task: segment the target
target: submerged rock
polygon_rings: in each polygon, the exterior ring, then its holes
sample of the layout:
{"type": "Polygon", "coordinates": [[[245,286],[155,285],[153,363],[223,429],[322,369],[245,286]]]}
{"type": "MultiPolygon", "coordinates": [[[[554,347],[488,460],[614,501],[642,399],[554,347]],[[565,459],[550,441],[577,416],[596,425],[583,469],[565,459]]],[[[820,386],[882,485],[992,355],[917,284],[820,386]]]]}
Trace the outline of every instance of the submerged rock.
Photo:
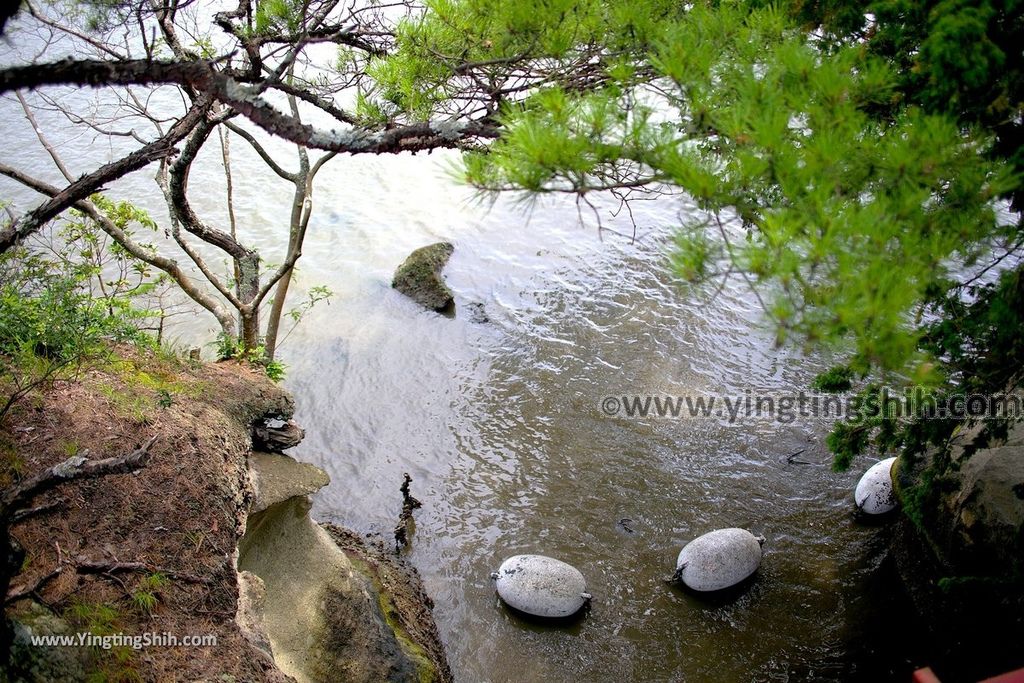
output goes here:
{"type": "Polygon", "coordinates": [[[473,302],[466,305],[466,309],[468,313],[468,318],[470,322],[478,324],[490,323],[490,319],[487,313],[483,303],[477,302],[473,302]]]}
{"type": "Polygon", "coordinates": [[[678,555],[675,576],[688,587],[697,591],[712,591],[721,590],[737,584],[753,574],[758,569],[762,556],[763,537],[756,537],[747,530],[736,528],[724,528],[707,533],[688,543],[678,555]]]}
{"type": "Polygon", "coordinates": [[[420,248],[412,252],[396,271],[391,286],[426,308],[436,311],[443,311],[453,305],[453,296],[443,279],[441,272],[454,251],[453,244],[446,242],[440,242],[420,248]]]}
{"type": "Polygon", "coordinates": [[[895,496],[891,471],[896,461],[896,457],[890,457],[876,463],[866,471],[857,484],[854,494],[855,503],[859,511],[872,515],[877,515],[889,512],[897,507],[897,500],[895,496]]]}
{"type": "Polygon", "coordinates": [[[516,555],[505,560],[492,576],[496,581],[496,589],[502,600],[515,609],[530,615],[549,618],[569,617],[577,613],[590,599],[582,573],[571,565],[556,559],[540,555],[516,555]]]}

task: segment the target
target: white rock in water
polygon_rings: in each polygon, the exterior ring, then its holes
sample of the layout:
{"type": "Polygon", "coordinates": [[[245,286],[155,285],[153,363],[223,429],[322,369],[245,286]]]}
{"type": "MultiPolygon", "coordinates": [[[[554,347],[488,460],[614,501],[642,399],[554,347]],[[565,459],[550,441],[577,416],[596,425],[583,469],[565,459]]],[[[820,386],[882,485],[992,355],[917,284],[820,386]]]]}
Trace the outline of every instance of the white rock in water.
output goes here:
{"type": "Polygon", "coordinates": [[[586,591],[585,580],[581,572],[567,563],[542,555],[516,555],[505,560],[497,572],[491,575],[495,580],[498,594],[509,606],[525,613],[542,617],[566,617],[577,613],[590,598],[586,591]]]}
{"type": "Polygon", "coordinates": [[[762,556],[763,537],[756,537],[747,530],[736,528],[727,528],[713,531],[696,538],[683,548],[677,559],[676,576],[688,587],[697,591],[716,591],[735,585],[750,576],[758,569],[762,556]]]}
{"type": "Polygon", "coordinates": [[[891,457],[878,462],[866,471],[857,484],[854,495],[857,508],[865,513],[874,515],[888,512],[894,509],[897,504],[893,487],[891,471],[896,458],[891,457]]]}

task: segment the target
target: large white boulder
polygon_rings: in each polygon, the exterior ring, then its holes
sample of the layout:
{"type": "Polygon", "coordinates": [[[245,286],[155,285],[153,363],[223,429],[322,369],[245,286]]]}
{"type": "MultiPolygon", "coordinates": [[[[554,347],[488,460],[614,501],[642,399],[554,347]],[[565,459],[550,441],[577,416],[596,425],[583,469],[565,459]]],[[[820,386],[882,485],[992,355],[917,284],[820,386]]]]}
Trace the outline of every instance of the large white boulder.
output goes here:
{"type": "Polygon", "coordinates": [[[545,556],[528,554],[513,556],[505,560],[496,572],[491,575],[496,581],[496,590],[503,601],[515,609],[534,616],[554,618],[570,616],[578,612],[591,597],[586,591],[585,579],[580,571],[565,562],[545,556]]]}
{"type": "Polygon", "coordinates": [[[756,537],[748,531],[740,528],[725,528],[706,533],[687,544],[679,554],[676,565],[676,577],[691,589],[698,591],[715,591],[730,587],[746,579],[758,569],[762,556],[763,537],[756,537]]]}
{"type": "Polygon", "coordinates": [[[896,460],[894,456],[878,462],[866,471],[857,484],[854,494],[855,502],[858,509],[867,514],[875,515],[887,513],[895,508],[897,504],[893,487],[891,471],[896,460]]]}

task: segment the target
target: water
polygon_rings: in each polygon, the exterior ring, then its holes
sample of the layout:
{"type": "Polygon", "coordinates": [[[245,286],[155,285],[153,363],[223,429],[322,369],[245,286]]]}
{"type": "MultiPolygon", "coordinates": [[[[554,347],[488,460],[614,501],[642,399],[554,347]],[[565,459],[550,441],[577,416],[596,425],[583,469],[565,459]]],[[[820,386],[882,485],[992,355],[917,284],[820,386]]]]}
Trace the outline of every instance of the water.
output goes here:
{"type": "Polygon", "coordinates": [[[601,681],[904,680],[907,664],[889,640],[901,622],[884,566],[885,529],[860,527],[852,521],[850,495],[858,474],[833,475],[823,443],[827,423],[613,418],[600,410],[603,397],[635,394],[740,396],[750,387],[775,392],[804,388],[827,361],[776,349],[755,302],[739,280],[714,297],[682,287],[663,265],[671,227],[692,211],[678,199],[641,209],[639,243],[617,238],[600,241],[594,227],[582,227],[570,202],[537,207],[530,216],[505,203],[484,214],[465,206],[463,193],[429,177],[432,164],[426,159],[380,159],[363,176],[379,202],[344,219],[345,228],[314,239],[307,253],[320,278],[345,278],[347,294],[316,313],[284,355],[307,437],[296,454],[327,469],[333,482],[316,500],[315,515],[389,538],[401,504],[397,489],[405,471],[424,506],[417,514],[410,557],[423,574],[458,681],[601,681]],[[549,554],[578,566],[595,596],[592,612],[573,628],[547,628],[513,617],[497,600],[488,574],[508,555],[529,552],[549,554]],[[730,602],[707,601],[663,584],[683,543],[701,533],[724,526],[743,526],[768,537],[762,569],[750,589],[730,602]],[[440,238],[452,238],[457,249],[445,272],[458,302],[454,320],[422,310],[387,287],[390,274],[410,250],[440,238]],[[489,322],[475,322],[466,305],[482,303],[489,322]],[[799,451],[812,465],[784,464],[785,456],[799,451]],[[391,217],[396,195],[410,196],[391,217]]]}
{"type": "MultiPolygon", "coordinates": [[[[742,396],[747,388],[777,392],[802,389],[830,360],[775,347],[754,299],[738,279],[714,295],[680,285],[664,265],[672,228],[696,215],[682,198],[638,205],[636,242],[580,224],[573,203],[549,199],[528,211],[506,199],[487,210],[447,177],[453,155],[339,158],[318,177],[314,215],[299,272],[295,302],[313,285],[328,285],[336,294],[295,328],[280,351],[308,438],[293,453],[326,469],[333,482],[315,498],[314,515],[388,538],[401,506],[398,487],[404,471],[413,476],[413,492],[422,502],[408,555],[423,575],[457,680],[466,682],[906,680],[900,603],[884,559],[887,530],[853,523],[850,498],[858,473],[834,474],[827,468],[826,422],[608,417],[600,409],[603,397],[637,394],[742,396]],[[506,556],[526,551],[553,555],[580,568],[594,597],[592,612],[573,627],[552,628],[524,622],[501,607],[488,576],[506,556]],[[663,583],[683,542],[723,526],[742,526],[767,537],[763,566],[748,590],[728,600],[700,599],[663,583]],[[422,310],[389,288],[391,273],[412,249],[443,238],[457,245],[445,274],[458,302],[454,319],[422,310]],[[468,304],[482,304],[487,322],[469,316],[468,304]],[[802,449],[801,464],[786,464],[784,457],[802,449]]],[[[289,193],[237,138],[234,145],[237,208],[242,232],[271,263],[280,259],[289,193]]],[[[222,183],[216,150],[209,150],[193,177],[194,203],[212,221],[224,221],[222,183]]],[[[6,133],[25,142],[20,161],[39,174],[53,176],[13,102],[2,104],[6,133]]],[[[99,163],[118,151],[58,128],[54,117],[43,117],[68,155],[99,163]]],[[[114,194],[134,198],[163,220],[161,200],[147,170],[111,187],[114,194]]],[[[199,316],[177,322],[175,337],[183,346],[211,338],[213,320],[199,316]]],[[[29,207],[31,200],[7,182],[0,189],[29,207]]],[[[270,145],[288,161],[292,152],[283,142],[270,145]]]]}

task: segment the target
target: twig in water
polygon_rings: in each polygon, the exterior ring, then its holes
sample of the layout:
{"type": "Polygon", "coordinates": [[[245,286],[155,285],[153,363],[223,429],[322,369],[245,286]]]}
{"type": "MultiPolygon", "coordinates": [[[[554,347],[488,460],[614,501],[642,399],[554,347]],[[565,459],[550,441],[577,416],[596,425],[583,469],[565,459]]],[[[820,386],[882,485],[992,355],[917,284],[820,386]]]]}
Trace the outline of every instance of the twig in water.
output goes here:
{"type": "Polygon", "coordinates": [[[408,473],[404,473],[404,478],[403,483],[400,488],[403,498],[403,502],[402,511],[394,530],[395,544],[395,549],[396,553],[409,542],[409,528],[410,524],[413,520],[413,511],[422,506],[421,502],[410,494],[411,477],[408,473]]]}

